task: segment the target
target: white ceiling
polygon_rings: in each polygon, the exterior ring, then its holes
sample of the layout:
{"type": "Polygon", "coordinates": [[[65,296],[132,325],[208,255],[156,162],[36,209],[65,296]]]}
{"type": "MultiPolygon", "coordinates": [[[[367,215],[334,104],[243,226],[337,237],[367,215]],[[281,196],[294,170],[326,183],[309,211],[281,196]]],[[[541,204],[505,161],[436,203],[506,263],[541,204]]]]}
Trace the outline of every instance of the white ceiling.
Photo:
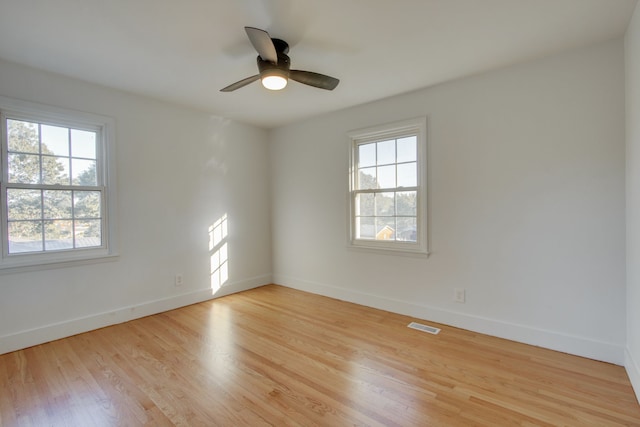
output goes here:
{"type": "Polygon", "coordinates": [[[180,0],[0,0],[0,58],[96,83],[193,107],[267,128],[275,127],[307,117],[422,88],[457,78],[622,36],[637,0],[180,0]],[[254,51],[244,32],[244,25],[266,29],[271,36],[289,41],[292,68],[318,72],[339,78],[342,83],[332,92],[292,83],[282,92],[269,92],[257,82],[231,93],[223,93],[218,90],[242,78],[257,74],[254,51]]]}

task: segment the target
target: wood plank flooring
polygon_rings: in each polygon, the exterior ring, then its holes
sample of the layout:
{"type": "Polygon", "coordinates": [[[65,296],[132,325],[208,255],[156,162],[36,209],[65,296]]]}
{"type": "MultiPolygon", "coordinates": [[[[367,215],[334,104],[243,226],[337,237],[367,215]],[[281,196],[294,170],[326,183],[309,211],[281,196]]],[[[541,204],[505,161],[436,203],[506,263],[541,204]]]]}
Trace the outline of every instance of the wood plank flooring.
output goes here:
{"type": "Polygon", "coordinates": [[[410,321],[419,320],[277,286],[271,285],[22,350],[0,356],[0,426],[270,426],[512,426],[640,426],[640,410],[624,368],[427,322],[443,329],[438,336],[406,328],[410,321]]]}

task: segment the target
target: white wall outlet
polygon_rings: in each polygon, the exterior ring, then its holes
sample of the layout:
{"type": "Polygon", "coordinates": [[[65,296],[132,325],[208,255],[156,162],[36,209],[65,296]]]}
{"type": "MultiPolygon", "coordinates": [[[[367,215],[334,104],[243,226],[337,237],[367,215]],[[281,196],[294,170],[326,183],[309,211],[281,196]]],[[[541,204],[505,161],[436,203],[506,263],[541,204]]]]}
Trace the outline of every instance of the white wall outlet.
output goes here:
{"type": "Polygon", "coordinates": [[[175,277],[175,281],[174,283],[176,287],[180,287],[182,286],[184,282],[183,281],[183,275],[181,274],[176,274],[175,277]]]}
{"type": "Polygon", "coordinates": [[[454,296],[453,298],[455,302],[461,303],[465,303],[466,297],[466,293],[465,289],[461,288],[455,288],[454,291],[454,296]]]}

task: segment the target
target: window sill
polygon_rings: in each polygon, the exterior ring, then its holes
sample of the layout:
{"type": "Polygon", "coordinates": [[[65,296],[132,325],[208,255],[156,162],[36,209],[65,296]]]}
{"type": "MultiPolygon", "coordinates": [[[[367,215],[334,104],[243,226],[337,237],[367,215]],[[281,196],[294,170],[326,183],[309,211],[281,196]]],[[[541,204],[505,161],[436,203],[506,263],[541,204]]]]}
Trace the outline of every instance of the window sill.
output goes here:
{"type": "Polygon", "coordinates": [[[17,260],[10,259],[0,263],[0,275],[28,272],[71,267],[92,264],[115,261],[119,258],[119,254],[115,253],[109,253],[105,251],[96,251],[90,254],[83,254],[81,257],[74,253],[74,256],[50,256],[35,260],[33,258],[28,260],[21,259],[17,260]]]}
{"type": "Polygon", "coordinates": [[[349,243],[346,248],[351,251],[359,252],[382,255],[388,255],[419,258],[428,258],[430,254],[428,251],[422,249],[418,249],[399,247],[390,247],[389,245],[379,246],[372,244],[367,244],[349,243]]]}

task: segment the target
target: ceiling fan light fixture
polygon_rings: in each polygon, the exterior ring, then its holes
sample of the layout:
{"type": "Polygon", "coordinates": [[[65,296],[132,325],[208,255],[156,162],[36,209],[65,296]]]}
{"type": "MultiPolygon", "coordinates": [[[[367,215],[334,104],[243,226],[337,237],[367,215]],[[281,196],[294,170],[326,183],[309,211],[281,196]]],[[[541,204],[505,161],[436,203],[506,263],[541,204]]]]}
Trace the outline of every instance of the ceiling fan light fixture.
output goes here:
{"type": "Polygon", "coordinates": [[[287,78],[283,74],[285,73],[277,72],[271,72],[264,75],[261,78],[262,85],[267,89],[272,90],[280,90],[285,88],[288,82],[287,78]]]}
{"type": "Polygon", "coordinates": [[[220,92],[231,92],[259,80],[266,89],[275,91],[284,89],[287,85],[289,79],[310,86],[327,90],[332,90],[338,85],[339,80],[330,76],[308,71],[290,69],[289,46],[284,40],[270,37],[266,31],[252,27],[244,27],[251,43],[258,53],[256,60],[259,73],[236,82],[223,88],[220,92]]]}

